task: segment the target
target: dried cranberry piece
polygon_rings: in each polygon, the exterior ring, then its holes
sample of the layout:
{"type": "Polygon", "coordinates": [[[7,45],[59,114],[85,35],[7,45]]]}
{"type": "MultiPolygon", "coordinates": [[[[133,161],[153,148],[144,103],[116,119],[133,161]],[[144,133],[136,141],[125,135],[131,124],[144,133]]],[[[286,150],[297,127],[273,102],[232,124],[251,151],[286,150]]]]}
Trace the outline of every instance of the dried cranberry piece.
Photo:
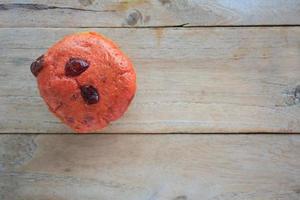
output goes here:
{"type": "Polygon", "coordinates": [[[84,71],[88,69],[89,65],[89,64],[86,60],[79,58],[70,58],[68,62],[66,63],[65,68],[65,75],[68,76],[73,76],[71,77],[77,76],[84,72],[84,71]]]}
{"type": "Polygon", "coordinates": [[[97,89],[90,85],[85,85],[80,87],[81,93],[81,95],[86,103],[89,104],[96,104],[99,100],[100,99],[97,89]]]}
{"type": "Polygon", "coordinates": [[[42,70],[44,62],[44,55],[41,55],[40,57],[36,59],[37,60],[33,62],[30,67],[32,73],[36,78],[41,70],[42,70]]]}

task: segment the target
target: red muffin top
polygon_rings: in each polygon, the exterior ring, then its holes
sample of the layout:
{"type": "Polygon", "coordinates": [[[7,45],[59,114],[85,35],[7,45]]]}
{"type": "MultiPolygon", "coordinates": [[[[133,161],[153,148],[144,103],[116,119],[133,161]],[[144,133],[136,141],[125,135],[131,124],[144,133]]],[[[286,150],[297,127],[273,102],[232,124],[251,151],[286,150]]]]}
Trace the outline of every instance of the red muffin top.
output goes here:
{"type": "Polygon", "coordinates": [[[90,32],[80,33],[67,36],[53,46],[42,56],[35,61],[31,66],[31,70],[37,78],[40,93],[52,112],[65,123],[77,132],[86,132],[95,131],[107,126],[109,122],[117,119],[123,115],[135,94],[136,88],[136,76],[131,62],[112,41],[97,33],[90,32]]]}

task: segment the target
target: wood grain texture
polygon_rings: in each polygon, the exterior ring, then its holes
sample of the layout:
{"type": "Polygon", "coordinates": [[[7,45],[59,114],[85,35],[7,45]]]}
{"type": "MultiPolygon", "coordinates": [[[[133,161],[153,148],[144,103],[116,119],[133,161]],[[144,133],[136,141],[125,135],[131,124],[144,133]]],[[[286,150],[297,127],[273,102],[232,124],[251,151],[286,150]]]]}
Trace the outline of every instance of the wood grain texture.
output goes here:
{"type": "Polygon", "coordinates": [[[300,144],[300,135],[236,135],[231,137],[227,135],[89,135],[85,136],[63,135],[0,135],[0,196],[1,200],[30,200],[34,199],[77,200],[87,199],[92,200],[106,199],[123,200],[197,200],[201,199],[214,200],[275,200],[298,200],[300,196],[300,162],[299,158],[300,144]]]}
{"type": "Polygon", "coordinates": [[[115,40],[120,46],[132,59],[136,67],[138,82],[138,91],[131,107],[122,119],[115,122],[102,132],[131,133],[163,133],[184,132],[188,133],[211,132],[300,132],[300,34],[300,27],[278,28],[208,28],[128,29],[123,28],[115,30],[109,29],[34,29],[30,28],[14,29],[9,28],[0,30],[0,59],[2,63],[0,67],[0,132],[71,132],[63,125],[47,110],[46,106],[38,94],[36,83],[29,69],[30,63],[56,41],[65,35],[73,32],[89,30],[101,32],[115,40]]]}
{"type": "Polygon", "coordinates": [[[33,0],[0,0],[0,27],[121,27],[132,26],[136,27],[155,26],[207,26],[226,25],[288,25],[300,24],[300,0],[249,0],[245,1],[227,0],[123,0],[68,0],[64,1],[42,0],[37,1],[33,0]]]}

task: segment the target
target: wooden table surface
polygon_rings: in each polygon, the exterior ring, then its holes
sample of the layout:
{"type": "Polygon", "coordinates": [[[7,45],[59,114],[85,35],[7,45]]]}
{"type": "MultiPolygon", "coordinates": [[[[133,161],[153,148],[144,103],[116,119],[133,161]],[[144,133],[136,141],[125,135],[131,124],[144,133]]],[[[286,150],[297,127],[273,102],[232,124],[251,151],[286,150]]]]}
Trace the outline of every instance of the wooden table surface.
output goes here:
{"type": "Polygon", "coordinates": [[[0,134],[0,200],[107,200],[196,200],[200,199],[219,200],[260,199],[300,200],[300,135],[291,133],[300,133],[300,0],[294,0],[134,0],[0,0],[0,134]],[[132,60],[137,72],[138,89],[136,97],[125,116],[112,124],[100,134],[79,136],[72,135],[70,130],[63,125],[51,114],[39,96],[35,80],[29,70],[30,63],[64,35],[81,31],[98,31],[116,41],[132,60]]]}

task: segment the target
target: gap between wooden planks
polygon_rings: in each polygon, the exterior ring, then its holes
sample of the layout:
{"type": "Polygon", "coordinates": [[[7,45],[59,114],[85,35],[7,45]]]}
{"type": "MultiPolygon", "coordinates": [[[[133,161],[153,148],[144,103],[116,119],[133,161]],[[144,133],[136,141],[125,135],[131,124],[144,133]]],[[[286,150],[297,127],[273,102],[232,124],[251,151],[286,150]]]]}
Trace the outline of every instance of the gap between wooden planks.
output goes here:
{"type": "Polygon", "coordinates": [[[38,94],[35,79],[31,74],[29,68],[31,62],[64,35],[75,32],[91,30],[100,32],[115,40],[134,62],[137,71],[138,85],[137,95],[128,111],[122,119],[115,122],[102,132],[127,133],[154,133],[247,132],[300,132],[300,100],[299,96],[300,74],[300,27],[275,27],[263,28],[251,27],[249,28],[171,28],[163,29],[159,28],[151,29],[104,29],[36,28],[0,28],[0,59],[2,63],[0,67],[0,132],[4,133],[17,132],[39,132],[54,133],[71,131],[48,112],[46,106],[38,94]]]}

